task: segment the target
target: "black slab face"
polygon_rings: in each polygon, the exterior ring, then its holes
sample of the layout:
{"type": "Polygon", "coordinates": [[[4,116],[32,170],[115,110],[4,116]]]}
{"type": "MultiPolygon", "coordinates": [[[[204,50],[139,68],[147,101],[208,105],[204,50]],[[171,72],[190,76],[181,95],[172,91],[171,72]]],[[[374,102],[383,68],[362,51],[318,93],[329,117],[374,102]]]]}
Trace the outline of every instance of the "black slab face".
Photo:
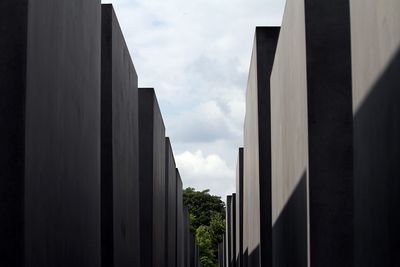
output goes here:
{"type": "Polygon", "coordinates": [[[307,57],[308,133],[309,167],[310,248],[310,265],[315,266],[349,266],[353,264],[353,140],[351,60],[350,25],[349,0],[343,0],[332,2],[313,0],[305,2],[306,53],[307,57]]]}
{"type": "Polygon", "coordinates": [[[243,186],[244,190],[240,198],[243,198],[244,234],[243,241],[244,250],[248,252],[249,258],[244,260],[249,262],[249,266],[271,266],[272,259],[271,206],[271,129],[270,78],[280,27],[257,27],[256,29],[248,83],[246,95],[246,112],[244,140],[244,182],[243,186]]]}
{"type": "Polygon", "coordinates": [[[243,148],[239,148],[238,155],[236,170],[236,217],[235,215],[236,221],[236,230],[235,228],[236,236],[236,262],[238,267],[243,267],[243,148]]]}
{"type": "Polygon", "coordinates": [[[231,258],[230,260],[233,267],[236,267],[236,195],[234,192],[232,195],[231,214],[231,227],[230,231],[231,239],[231,258]]]}
{"type": "Polygon", "coordinates": [[[177,215],[176,208],[177,202],[176,169],[174,157],[171,145],[170,139],[167,137],[165,142],[166,162],[165,166],[166,170],[165,172],[166,176],[166,199],[165,203],[166,207],[166,258],[167,266],[176,266],[176,239],[177,215]]]}
{"type": "Polygon", "coordinates": [[[0,213],[8,216],[0,216],[0,229],[2,237],[0,243],[1,255],[0,266],[22,266],[25,260],[26,266],[98,266],[100,262],[100,42],[100,0],[73,1],[49,0],[11,1],[1,1],[0,60],[0,125],[2,129],[1,137],[0,176],[0,213]]]}
{"type": "Polygon", "coordinates": [[[231,258],[232,260],[232,244],[233,246],[231,233],[232,231],[232,196],[228,194],[226,204],[226,263],[227,267],[231,267],[232,265],[231,258]]]}
{"type": "Polygon", "coordinates": [[[154,90],[146,88],[139,88],[139,139],[140,163],[139,167],[140,187],[140,207],[141,253],[140,257],[142,266],[151,266],[158,267],[165,266],[165,185],[165,129],[164,125],[157,101],[154,90]]]}
{"type": "Polygon", "coordinates": [[[27,26],[27,1],[4,0],[0,2],[0,9],[2,13],[0,17],[0,58],[0,129],[0,148],[0,243],[0,266],[23,266],[24,258],[24,188],[25,180],[24,176],[25,156],[25,116],[26,72],[27,26]]]}
{"type": "Polygon", "coordinates": [[[102,5],[102,75],[101,98],[101,196],[102,254],[102,266],[140,266],[139,197],[139,159],[138,98],[137,75],[112,5],[102,5]]]}
{"type": "Polygon", "coordinates": [[[176,252],[177,266],[180,267],[185,267],[184,243],[184,225],[183,204],[183,200],[182,183],[180,175],[178,169],[176,169],[176,178],[177,184],[176,182],[177,202],[176,209],[177,213],[176,234],[177,238],[176,245],[176,252]]]}

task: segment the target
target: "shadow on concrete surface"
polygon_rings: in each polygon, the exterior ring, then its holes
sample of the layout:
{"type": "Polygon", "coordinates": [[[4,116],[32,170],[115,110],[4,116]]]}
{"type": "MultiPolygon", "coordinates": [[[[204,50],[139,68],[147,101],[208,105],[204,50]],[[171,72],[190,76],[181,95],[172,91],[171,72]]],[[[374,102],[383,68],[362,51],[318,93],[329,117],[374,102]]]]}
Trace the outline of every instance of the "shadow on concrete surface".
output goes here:
{"type": "Polygon", "coordinates": [[[399,211],[400,201],[400,48],[354,115],[354,132],[355,204],[355,266],[359,267],[378,266],[400,266],[400,215],[399,211]]]}
{"type": "Polygon", "coordinates": [[[273,248],[273,266],[286,267],[307,267],[307,188],[307,184],[306,180],[307,174],[305,171],[298,184],[287,203],[272,228],[273,248]]]}

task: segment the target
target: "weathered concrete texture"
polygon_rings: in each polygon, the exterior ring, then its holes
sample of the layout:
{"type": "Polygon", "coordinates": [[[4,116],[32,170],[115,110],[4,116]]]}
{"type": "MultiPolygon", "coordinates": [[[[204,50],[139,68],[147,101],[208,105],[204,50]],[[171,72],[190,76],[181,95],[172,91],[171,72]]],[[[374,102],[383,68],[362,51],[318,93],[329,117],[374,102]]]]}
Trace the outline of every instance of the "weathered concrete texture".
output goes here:
{"type": "Polygon", "coordinates": [[[307,264],[319,266],[350,266],[353,262],[353,250],[352,246],[353,234],[353,201],[352,119],[350,43],[349,3],[345,0],[334,2],[311,0],[313,1],[288,1],[287,3],[271,78],[272,178],[272,200],[274,231],[273,235],[274,249],[274,266],[307,266],[307,264]],[[298,222],[292,233],[285,231],[293,221],[298,222]],[[308,226],[305,222],[308,216],[308,226]],[[308,253],[304,248],[308,246],[308,253]]]}
{"type": "Polygon", "coordinates": [[[137,76],[114,11],[111,4],[102,5],[102,48],[101,121],[101,210],[102,266],[140,266],[139,197],[139,158],[138,99],[137,76]]]}
{"type": "Polygon", "coordinates": [[[400,266],[400,216],[398,211],[400,200],[400,171],[399,167],[400,157],[400,90],[400,2],[395,0],[381,1],[361,0],[350,0],[351,20],[352,60],[353,95],[354,125],[354,135],[355,213],[354,223],[355,229],[355,266],[360,267],[391,266],[400,266]]]}
{"type": "Polygon", "coordinates": [[[171,266],[176,267],[176,250],[177,214],[176,210],[177,202],[177,192],[176,169],[174,157],[170,140],[167,136],[165,144],[166,160],[166,172],[165,170],[166,178],[166,199],[165,203],[166,207],[166,260],[167,266],[171,266]]]}
{"type": "Polygon", "coordinates": [[[236,256],[235,254],[236,259],[236,263],[238,267],[243,267],[243,148],[239,148],[238,155],[236,170],[236,217],[235,215],[236,221],[236,225],[235,229],[236,235],[236,256]]]}
{"type": "Polygon", "coordinates": [[[244,253],[249,266],[271,266],[272,257],[271,216],[271,141],[270,133],[271,131],[270,118],[270,82],[269,80],[274,58],[279,32],[279,27],[257,27],[255,34],[253,51],[252,55],[246,94],[246,113],[244,131],[244,164],[243,169],[244,173],[243,212],[244,215],[243,244],[244,253]]]}
{"type": "Polygon", "coordinates": [[[1,150],[0,156],[0,233],[1,266],[23,266],[25,261],[27,266],[98,266],[100,262],[100,43],[100,0],[75,1],[47,0],[13,1],[4,0],[0,4],[2,10],[0,36],[0,125],[2,129],[0,141],[1,150]]]}
{"type": "Polygon", "coordinates": [[[141,253],[140,257],[142,266],[155,266],[160,267],[166,265],[165,260],[165,221],[166,217],[165,210],[165,128],[155,94],[154,89],[144,88],[139,88],[139,140],[140,162],[139,168],[140,186],[140,207],[141,253]]]}
{"type": "Polygon", "coordinates": [[[184,232],[183,217],[184,219],[183,210],[183,193],[182,182],[178,169],[176,169],[176,178],[177,184],[176,182],[177,200],[176,210],[177,212],[177,221],[176,228],[177,226],[176,234],[177,238],[176,245],[176,253],[177,267],[185,267],[184,245],[184,232]]]}

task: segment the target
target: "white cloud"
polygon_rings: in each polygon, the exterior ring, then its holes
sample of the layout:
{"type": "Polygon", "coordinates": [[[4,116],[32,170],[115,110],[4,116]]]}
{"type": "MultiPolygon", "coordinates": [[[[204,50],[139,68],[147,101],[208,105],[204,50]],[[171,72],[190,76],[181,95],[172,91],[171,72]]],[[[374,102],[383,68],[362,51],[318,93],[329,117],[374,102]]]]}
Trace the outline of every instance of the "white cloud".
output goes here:
{"type": "MultiPolygon", "coordinates": [[[[242,145],[243,120],[244,116],[244,91],[246,86],[255,26],[262,25],[279,25],[283,14],[284,0],[145,0],[109,0],[104,2],[113,3],[118,18],[132,56],[139,79],[139,86],[155,88],[168,133],[171,138],[176,155],[181,155],[186,152],[202,151],[205,155],[216,155],[222,160],[230,171],[230,178],[226,177],[224,187],[234,187],[234,171],[236,164],[237,148],[242,145]]],[[[184,184],[204,188],[214,183],[215,177],[205,175],[200,178],[187,172],[182,177],[184,184]]],[[[178,168],[184,168],[179,161],[178,168]]],[[[223,195],[225,191],[215,192],[223,195]]]]}
{"type": "Polygon", "coordinates": [[[235,175],[233,170],[229,168],[224,160],[217,154],[204,155],[202,151],[199,150],[193,153],[186,151],[176,156],[176,161],[180,168],[180,173],[182,177],[186,177],[183,181],[185,187],[192,186],[199,190],[210,189],[211,194],[224,195],[231,194],[235,190],[234,186],[231,182],[232,177],[235,175]]]}

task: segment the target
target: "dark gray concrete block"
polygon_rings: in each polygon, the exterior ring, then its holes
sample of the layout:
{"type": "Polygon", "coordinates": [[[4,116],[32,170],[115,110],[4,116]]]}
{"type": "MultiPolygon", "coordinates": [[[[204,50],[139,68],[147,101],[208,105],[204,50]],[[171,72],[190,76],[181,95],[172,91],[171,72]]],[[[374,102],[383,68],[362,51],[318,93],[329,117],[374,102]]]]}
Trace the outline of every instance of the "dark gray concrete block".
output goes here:
{"type": "Polygon", "coordinates": [[[139,139],[137,75],[112,5],[102,5],[102,54],[101,117],[101,214],[102,266],[140,266],[139,191],[139,139]]]}
{"type": "Polygon", "coordinates": [[[176,169],[176,182],[177,180],[176,188],[177,196],[176,194],[177,200],[176,210],[177,212],[177,224],[176,222],[177,229],[176,231],[177,235],[176,248],[176,252],[177,266],[180,267],[185,267],[184,243],[184,225],[183,204],[183,193],[182,182],[178,169],[176,169]]]}
{"type": "Polygon", "coordinates": [[[161,267],[166,265],[165,260],[165,221],[166,217],[165,210],[165,128],[155,94],[154,89],[144,88],[139,88],[139,139],[140,163],[139,167],[140,195],[140,208],[141,252],[140,258],[142,266],[148,266],[161,267]]]}
{"type": "Polygon", "coordinates": [[[226,266],[228,267],[232,267],[232,260],[231,262],[232,256],[232,244],[233,246],[232,239],[232,233],[231,235],[232,229],[232,196],[228,194],[226,202],[226,266]]]}
{"type": "Polygon", "coordinates": [[[74,1],[46,0],[12,1],[5,0],[0,3],[2,13],[0,21],[2,26],[0,30],[0,125],[2,129],[1,137],[0,176],[0,213],[8,216],[0,216],[1,251],[0,266],[23,266],[25,260],[25,266],[98,266],[100,262],[100,42],[100,0],[74,1]]]}
{"type": "Polygon", "coordinates": [[[236,194],[234,193],[232,194],[231,213],[230,211],[231,219],[231,227],[230,231],[231,241],[231,257],[230,261],[232,266],[235,267],[236,267],[236,194]]]}
{"type": "Polygon", "coordinates": [[[236,218],[236,225],[235,229],[236,233],[236,253],[235,258],[236,256],[236,262],[238,267],[243,267],[243,252],[244,254],[243,247],[243,148],[239,148],[238,152],[238,156],[236,170],[236,218]]]}
{"type": "Polygon", "coordinates": [[[271,78],[272,142],[273,207],[274,241],[274,265],[279,266],[351,266],[353,262],[353,149],[352,96],[350,40],[349,1],[343,0],[335,2],[311,0],[313,1],[288,1],[286,8],[271,78]],[[296,231],[289,235],[283,230],[289,228],[292,220],[299,220],[298,226],[293,226],[296,231]],[[292,239],[301,240],[296,246],[284,246],[292,239]],[[303,250],[309,243],[309,252],[303,250]],[[282,243],[283,247],[275,246],[282,243]],[[308,225],[303,222],[308,219],[308,225]],[[303,254],[309,254],[308,259],[303,254]],[[300,224],[304,230],[299,229],[300,224]]]}
{"type": "Polygon", "coordinates": [[[243,191],[243,211],[244,221],[243,238],[244,260],[250,266],[271,266],[272,262],[272,237],[271,214],[271,130],[270,115],[271,111],[270,104],[270,74],[272,69],[279,32],[279,27],[257,27],[256,29],[248,83],[246,95],[246,116],[244,130],[244,143],[243,170],[244,174],[243,191]]]}
{"type": "Polygon", "coordinates": [[[400,266],[400,216],[398,211],[400,203],[400,170],[399,166],[400,158],[400,75],[400,2],[395,0],[386,1],[356,0],[350,0],[352,56],[353,103],[354,127],[354,204],[355,214],[354,219],[355,233],[354,237],[355,267],[400,266]]]}
{"type": "Polygon", "coordinates": [[[177,209],[177,188],[176,169],[174,157],[170,140],[167,136],[165,144],[166,146],[165,150],[166,154],[166,172],[165,170],[166,178],[166,199],[165,203],[166,207],[166,260],[167,266],[172,266],[176,267],[176,256],[177,216],[176,207],[177,209]]]}

